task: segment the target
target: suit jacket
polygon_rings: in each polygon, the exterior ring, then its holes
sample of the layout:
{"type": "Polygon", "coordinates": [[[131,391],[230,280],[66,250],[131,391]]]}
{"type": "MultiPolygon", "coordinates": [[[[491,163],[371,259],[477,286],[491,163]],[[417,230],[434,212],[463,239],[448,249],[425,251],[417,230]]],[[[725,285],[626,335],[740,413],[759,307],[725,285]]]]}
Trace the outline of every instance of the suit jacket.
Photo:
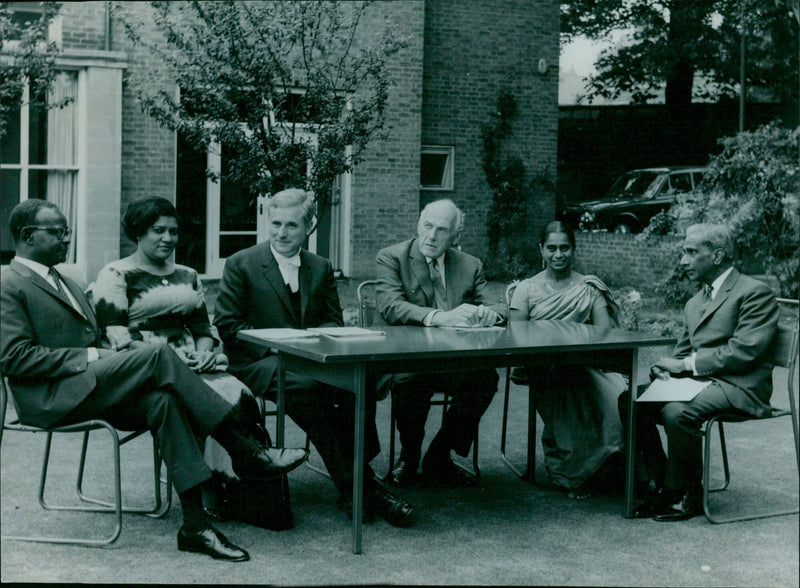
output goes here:
{"type": "MultiPolygon", "coordinates": [[[[378,311],[375,317],[375,325],[422,325],[426,315],[435,309],[433,287],[426,259],[419,249],[416,238],[382,249],[377,256],[377,284],[376,291],[378,311]]],[[[483,304],[486,281],[480,260],[455,248],[450,248],[445,254],[445,281],[448,311],[464,303],[478,305],[483,304]]],[[[505,304],[490,307],[505,319],[506,315],[505,304]]]]}
{"type": "Polygon", "coordinates": [[[83,310],[84,317],[57,293],[55,288],[24,264],[13,261],[3,273],[0,283],[0,368],[14,391],[14,400],[18,415],[23,422],[48,427],[76,407],[97,385],[93,372],[87,371],[88,359],[87,347],[100,347],[100,334],[93,311],[80,288],[73,280],[62,276],[62,280],[83,310]]]}
{"type": "MultiPolygon", "coordinates": [[[[300,316],[296,315],[290,300],[288,289],[267,241],[236,253],[226,261],[216,303],[214,320],[224,344],[233,369],[270,355],[271,351],[266,347],[238,340],[236,336],[239,330],[264,328],[298,328],[342,326],[343,319],[332,267],[329,260],[301,249],[299,274],[300,316]]],[[[273,374],[266,374],[270,380],[273,374]]]]}
{"type": "Polygon", "coordinates": [[[756,416],[765,416],[771,413],[769,401],[772,393],[772,364],[768,358],[768,352],[777,328],[779,309],[773,293],[767,285],[741,273],[734,268],[725,280],[714,298],[704,311],[702,291],[695,295],[685,305],[685,330],[675,347],[673,357],[684,358],[693,352],[697,352],[695,366],[699,375],[709,377],[720,384],[726,396],[733,406],[756,416]]]}

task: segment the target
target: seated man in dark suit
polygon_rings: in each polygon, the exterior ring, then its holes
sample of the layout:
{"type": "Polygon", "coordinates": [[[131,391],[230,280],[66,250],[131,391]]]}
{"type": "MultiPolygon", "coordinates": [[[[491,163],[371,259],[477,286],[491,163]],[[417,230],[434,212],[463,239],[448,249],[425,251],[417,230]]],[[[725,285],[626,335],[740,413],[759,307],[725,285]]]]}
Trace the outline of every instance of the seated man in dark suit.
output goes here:
{"type": "Polygon", "coordinates": [[[2,276],[0,287],[2,303],[0,346],[0,369],[8,377],[21,423],[43,427],[62,425],[92,419],[104,419],[122,430],[150,429],[180,498],[184,522],[178,534],[178,549],[206,554],[218,559],[243,562],[250,558],[246,551],[234,545],[208,523],[202,505],[201,485],[211,478],[200,443],[209,434],[230,453],[235,471],[240,477],[270,478],[286,473],[301,464],[308,455],[304,449],[281,450],[260,446],[252,439],[241,411],[221,398],[166,345],[154,345],[131,351],[118,351],[102,348],[94,312],[76,282],[59,275],[54,266],[65,261],[71,234],[65,218],[53,203],[31,198],[14,207],[10,216],[10,229],[16,245],[16,256],[2,276]]]}
{"type": "MultiPolygon", "coordinates": [[[[455,248],[463,229],[463,214],[450,199],[429,203],[419,216],[418,237],[386,248],[377,254],[377,313],[375,324],[431,326],[491,326],[502,322],[505,317],[504,304],[490,308],[483,305],[486,282],[480,260],[455,248]]],[[[408,373],[380,377],[378,381],[379,394],[391,392],[402,446],[400,461],[388,478],[393,485],[404,486],[415,482],[420,461],[425,425],[432,395],[438,391],[453,394],[453,399],[440,430],[431,442],[422,465],[422,474],[431,481],[447,485],[470,486],[476,483],[475,478],[453,463],[450,456],[451,449],[465,457],[478,429],[479,422],[496,392],[498,377],[496,370],[486,369],[466,372],[408,373]]]]}
{"type": "MultiPolygon", "coordinates": [[[[690,278],[699,282],[703,288],[684,305],[685,329],[670,357],[662,357],[651,369],[651,378],[667,379],[674,376],[699,378],[710,383],[689,402],[641,402],[637,404],[637,464],[641,478],[655,481],[656,490],[633,512],[636,518],[653,518],[657,521],[680,521],[702,514],[702,488],[701,425],[714,414],[724,411],[739,412],[757,417],[771,414],[770,399],[772,392],[772,365],[766,355],[776,331],[779,311],[774,295],[767,285],[743,274],[732,266],[733,244],[730,232],[725,226],[701,224],[687,228],[681,263],[690,278]],[[667,437],[668,457],[664,453],[655,423],[663,424],[667,437]]],[[[622,395],[620,402],[623,423],[627,423],[628,396],[622,395]]]]}
{"type": "MultiPolygon", "coordinates": [[[[230,372],[244,382],[254,393],[276,401],[278,356],[268,348],[237,340],[238,330],[259,328],[299,328],[342,326],[343,320],[332,267],[329,261],[302,248],[313,221],[315,209],[313,194],[297,189],[289,189],[276,194],[269,199],[269,241],[238,252],[227,259],[215,308],[215,321],[230,360],[230,372]]],[[[308,435],[322,458],[339,494],[336,504],[350,516],[352,511],[354,406],[353,393],[322,384],[300,374],[286,373],[286,412],[308,435]]],[[[365,457],[364,516],[367,521],[377,514],[393,525],[402,526],[408,523],[413,507],[380,484],[368,464],[380,452],[374,420],[374,401],[368,401],[365,457]]]]}

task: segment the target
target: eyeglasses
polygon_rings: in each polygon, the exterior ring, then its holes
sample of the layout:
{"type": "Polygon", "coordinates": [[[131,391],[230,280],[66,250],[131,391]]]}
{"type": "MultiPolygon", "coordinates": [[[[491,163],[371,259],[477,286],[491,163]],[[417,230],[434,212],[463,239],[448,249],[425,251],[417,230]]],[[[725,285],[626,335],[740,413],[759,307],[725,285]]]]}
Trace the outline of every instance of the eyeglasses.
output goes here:
{"type": "Polygon", "coordinates": [[[22,228],[21,233],[25,231],[26,229],[43,230],[53,235],[58,239],[61,240],[72,235],[72,229],[65,227],[42,226],[36,225],[32,225],[30,226],[26,226],[22,228]]]}

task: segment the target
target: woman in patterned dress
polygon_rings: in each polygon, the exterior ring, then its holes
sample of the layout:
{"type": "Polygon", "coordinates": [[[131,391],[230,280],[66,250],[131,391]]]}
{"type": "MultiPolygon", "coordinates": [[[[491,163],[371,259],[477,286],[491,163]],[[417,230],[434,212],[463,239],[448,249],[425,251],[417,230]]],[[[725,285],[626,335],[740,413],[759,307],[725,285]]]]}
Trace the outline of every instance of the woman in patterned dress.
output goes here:
{"type": "MultiPolygon", "coordinates": [[[[554,365],[528,368],[531,385],[536,387],[538,394],[538,411],[544,423],[542,438],[546,470],[553,483],[567,490],[571,497],[581,499],[591,496],[588,481],[612,455],[620,456],[623,449],[622,427],[617,407],[617,398],[627,386],[621,374],[594,369],[554,365]]],[[[552,319],[610,327],[617,325],[619,310],[612,294],[600,279],[592,275],[582,275],[572,269],[575,241],[573,230],[564,223],[556,221],[548,224],[541,234],[540,247],[545,270],[519,283],[512,297],[509,320],[535,320],[552,319]]]]}
{"type": "MultiPolygon", "coordinates": [[[[138,245],[132,255],[109,264],[101,270],[93,287],[93,294],[98,324],[112,349],[132,349],[153,343],[166,343],[221,396],[234,405],[237,417],[260,443],[266,442],[258,406],[250,390],[239,380],[226,372],[228,361],[226,355],[214,349],[218,343],[209,320],[201,285],[196,270],[169,261],[178,241],[178,212],[170,202],[162,198],[149,198],[130,202],[123,219],[123,228],[127,236],[138,245]]],[[[224,518],[236,515],[226,512],[225,484],[236,478],[229,455],[215,440],[207,437],[204,455],[218,482],[212,491],[204,492],[204,504],[211,513],[224,518]]]]}

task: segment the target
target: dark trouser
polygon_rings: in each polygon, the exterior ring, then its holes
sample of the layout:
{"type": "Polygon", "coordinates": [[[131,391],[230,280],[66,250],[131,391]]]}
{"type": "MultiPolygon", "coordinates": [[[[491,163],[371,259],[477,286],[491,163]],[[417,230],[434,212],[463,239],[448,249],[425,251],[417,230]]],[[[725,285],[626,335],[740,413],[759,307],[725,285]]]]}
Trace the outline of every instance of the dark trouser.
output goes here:
{"type": "MultiPolygon", "coordinates": [[[[700,486],[702,478],[702,443],[701,426],[713,415],[723,411],[736,410],[730,403],[722,389],[716,382],[712,382],[689,402],[641,402],[637,404],[637,421],[636,454],[637,467],[645,470],[637,472],[639,479],[653,479],[671,489],[682,490],[700,486]],[[656,424],[663,424],[666,433],[668,458],[665,454],[656,424]]],[[[628,391],[620,397],[619,405],[623,426],[627,427],[628,401],[628,391]]]]}
{"type": "MultiPolygon", "coordinates": [[[[335,485],[341,494],[348,496],[352,494],[353,474],[354,431],[354,393],[329,386],[295,373],[286,372],[285,409],[287,415],[302,429],[306,432],[320,455],[335,485]]],[[[269,356],[243,366],[232,366],[230,372],[241,380],[257,395],[261,395],[275,403],[277,396],[277,356],[269,356]]],[[[366,403],[365,426],[365,489],[371,485],[374,473],[368,465],[380,452],[375,419],[375,399],[368,398],[366,403]]]]}
{"type": "Polygon", "coordinates": [[[179,494],[209,479],[211,474],[204,460],[202,439],[211,433],[233,407],[209,387],[166,345],[153,345],[141,349],[119,352],[110,357],[89,363],[87,369],[95,372],[97,386],[78,406],[57,423],[66,424],[100,417],[121,430],[149,429],[153,434],[160,452],[179,494]]]}
{"type": "Polygon", "coordinates": [[[452,395],[453,399],[444,417],[443,424],[430,446],[437,446],[444,451],[455,450],[459,455],[466,456],[478,430],[480,419],[490,404],[496,391],[499,378],[496,370],[477,370],[469,372],[404,373],[381,378],[380,387],[390,386],[394,411],[397,419],[397,427],[402,445],[401,458],[412,463],[419,461],[431,399],[435,392],[444,392],[452,395]]]}

